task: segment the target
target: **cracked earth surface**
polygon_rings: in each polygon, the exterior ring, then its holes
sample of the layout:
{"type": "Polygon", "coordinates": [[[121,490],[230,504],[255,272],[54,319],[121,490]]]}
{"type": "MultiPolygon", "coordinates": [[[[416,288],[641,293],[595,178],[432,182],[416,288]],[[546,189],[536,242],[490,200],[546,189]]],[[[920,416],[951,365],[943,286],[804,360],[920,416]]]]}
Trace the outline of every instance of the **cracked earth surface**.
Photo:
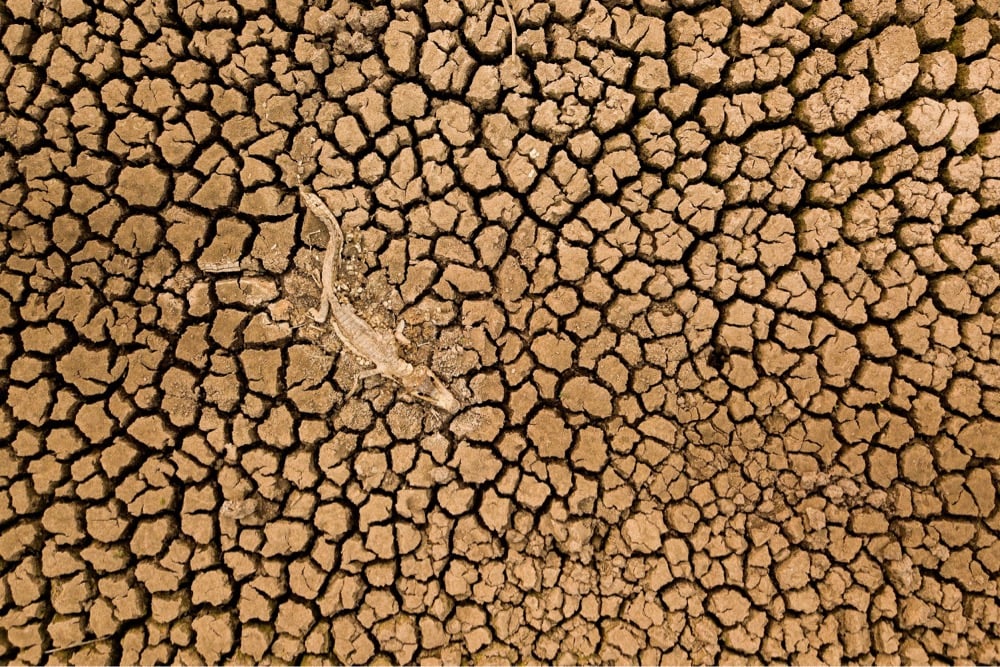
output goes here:
{"type": "Polygon", "coordinates": [[[517,40],[501,2],[298,0],[9,0],[0,6],[0,494],[0,660],[9,663],[903,662],[1000,662],[1000,319],[1000,3],[995,0],[722,0],[510,0],[517,40]],[[348,395],[364,366],[327,328],[310,321],[327,231],[298,201],[299,184],[314,188],[340,220],[347,238],[337,294],[381,333],[404,323],[406,360],[430,367],[463,404],[454,416],[405,399],[391,381],[370,378],[348,395]]]}

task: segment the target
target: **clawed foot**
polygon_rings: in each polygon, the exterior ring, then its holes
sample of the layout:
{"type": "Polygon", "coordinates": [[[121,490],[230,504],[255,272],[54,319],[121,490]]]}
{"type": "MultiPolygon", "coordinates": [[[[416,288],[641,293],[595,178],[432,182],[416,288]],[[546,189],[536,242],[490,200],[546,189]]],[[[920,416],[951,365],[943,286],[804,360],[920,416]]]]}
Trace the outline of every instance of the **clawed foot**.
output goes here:
{"type": "Polygon", "coordinates": [[[379,375],[380,373],[378,369],[371,369],[360,371],[354,379],[351,389],[348,392],[346,398],[349,399],[353,397],[361,387],[364,381],[371,377],[379,375]]]}

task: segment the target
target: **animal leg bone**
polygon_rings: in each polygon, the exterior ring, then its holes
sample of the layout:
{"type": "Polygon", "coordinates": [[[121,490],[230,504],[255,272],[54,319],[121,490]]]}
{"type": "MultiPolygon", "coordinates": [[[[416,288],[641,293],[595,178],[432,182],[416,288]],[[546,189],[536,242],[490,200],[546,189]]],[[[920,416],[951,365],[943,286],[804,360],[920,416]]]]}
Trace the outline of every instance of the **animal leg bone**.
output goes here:
{"type": "Polygon", "coordinates": [[[402,319],[398,322],[393,334],[401,346],[408,347],[412,346],[412,342],[407,338],[404,332],[406,323],[402,319]]]}

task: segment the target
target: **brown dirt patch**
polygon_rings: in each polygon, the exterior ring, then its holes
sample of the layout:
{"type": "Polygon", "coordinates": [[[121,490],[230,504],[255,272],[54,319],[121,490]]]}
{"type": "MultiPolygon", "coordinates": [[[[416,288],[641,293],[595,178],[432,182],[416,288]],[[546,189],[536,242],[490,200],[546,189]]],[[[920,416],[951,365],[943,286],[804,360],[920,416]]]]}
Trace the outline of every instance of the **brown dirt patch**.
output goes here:
{"type": "Polygon", "coordinates": [[[0,6],[0,496],[0,661],[12,663],[846,663],[1000,662],[1000,129],[1000,6],[995,2],[661,2],[505,1],[351,2],[42,3],[12,0],[0,6]],[[412,400],[390,379],[361,379],[368,366],[312,317],[328,230],[301,206],[298,187],[311,187],[335,214],[347,237],[335,293],[384,337],[401,325],[400,357],[433,370],[463,406],[453,415],[412,400]]]}

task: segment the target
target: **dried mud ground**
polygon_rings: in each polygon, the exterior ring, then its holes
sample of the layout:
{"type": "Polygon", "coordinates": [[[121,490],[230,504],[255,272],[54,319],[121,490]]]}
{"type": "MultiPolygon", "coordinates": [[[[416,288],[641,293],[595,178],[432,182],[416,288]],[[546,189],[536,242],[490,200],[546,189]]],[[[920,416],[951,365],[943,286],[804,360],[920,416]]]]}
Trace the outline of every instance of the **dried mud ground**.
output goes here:
{"type": "Polygon", "coordinates": [[[276,0],[7,0],[0,5],[0,588],[0,661],[7,663],[741,663],[1000,663],[1000,20],[1000,1],[510,0],[511,6],[479,0],[314,1],[276,0]],[[338,294],[387,337],[400,321],[410,342],[399,354],[436,372],[463,404],[454,416],[406,398],[391,381],[370,378],[348,395],[366,365],[309,316],[328,232],[298,201],[299,183],[314,188],[339,218],[348,237],[338,294]]]}

